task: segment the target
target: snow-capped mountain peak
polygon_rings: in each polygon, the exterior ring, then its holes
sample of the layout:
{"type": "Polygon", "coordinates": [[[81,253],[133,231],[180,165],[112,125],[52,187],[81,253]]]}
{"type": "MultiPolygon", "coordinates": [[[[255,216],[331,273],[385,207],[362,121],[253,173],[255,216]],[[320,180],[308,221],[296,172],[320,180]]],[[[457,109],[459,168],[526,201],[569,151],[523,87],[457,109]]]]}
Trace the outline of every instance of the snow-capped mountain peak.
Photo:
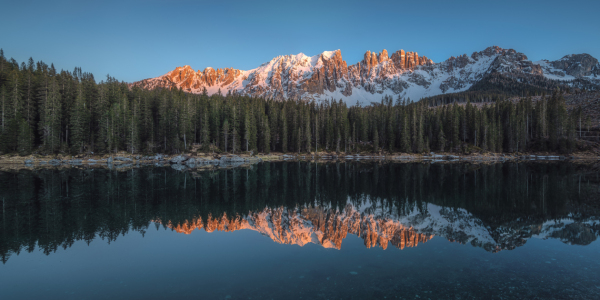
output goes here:
{"type": "Polygon", "coordinates": [[[437,63],[415,52],[396,51],[389,55],[386,49],[379,52],[366,51],[361,61],[349,66],[342,58],[341,50],[327,51],[310,57],[302,53],[278,56],[254,69],[245,71],[231,68],[215,69],[208,67],[201,71],[195,71],[189,66],[178,67],[165,75],[136,82],[132,84],[147,88],[167,88],[176,87],[192,93],[202,93],[205,89],[209,95],[218,91],[257,96],[276,99],[319,100],[326,99],[342,99],[351,104],[358,102],[367,103],[380,100],[385,94],[392,97],[416,100],[425,97],[468,90],[472,85],[484,79],[488,74],[497,73],[520,81],[534,78],[538,80],[559,80],[564,81],[584,79],[600,87],[600,66],[598,60],[587,54],[578,54],[568,55],[556,61],[544,60],[532,63],[525,54],[509,49],[492,46],[468,56],[464,54],[437,63]]]}

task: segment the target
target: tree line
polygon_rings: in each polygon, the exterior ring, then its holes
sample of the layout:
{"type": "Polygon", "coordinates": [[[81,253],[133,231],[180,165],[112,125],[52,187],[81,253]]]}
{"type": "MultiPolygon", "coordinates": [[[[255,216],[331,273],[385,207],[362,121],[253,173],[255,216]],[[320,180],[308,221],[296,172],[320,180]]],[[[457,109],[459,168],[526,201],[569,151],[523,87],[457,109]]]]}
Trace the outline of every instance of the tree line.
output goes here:
{"type": "Polygon", "coordinates": [[[490,93],[487,97],[494,102],[490,104],[473,103],[467,98],[465,103],[450,102],[442,97],[415,102],[384,96],[380,102],[364,106],[358,105],[349,106],[341,100],[310,101],[275,100],[234,94],[190,94],[178,89],[161,89],[147,90],[121,82],[109,76],[97,83],[92,74],[76,68],[72,71],[57,71],[54,65],[31,59],[20,64],[13,59],[6,59],[0,49],[0,152],[25,154],[77,154],[129,152],[134,153],[182,153],[190,151],[195,143],[204,151],[240,153],[244,151],[263,152],[308,152],[321,151],[353,153],[361,151],[418,153],[436,151],[468,152],[473,151],[518,152],[533,150],[569,152],[576,148],[576,129],[581,118],[581,110],[568,112],[561,92],[556,92],[540,101],[524,98],[518,102],[507,101],[505,96],[490,93]]]}

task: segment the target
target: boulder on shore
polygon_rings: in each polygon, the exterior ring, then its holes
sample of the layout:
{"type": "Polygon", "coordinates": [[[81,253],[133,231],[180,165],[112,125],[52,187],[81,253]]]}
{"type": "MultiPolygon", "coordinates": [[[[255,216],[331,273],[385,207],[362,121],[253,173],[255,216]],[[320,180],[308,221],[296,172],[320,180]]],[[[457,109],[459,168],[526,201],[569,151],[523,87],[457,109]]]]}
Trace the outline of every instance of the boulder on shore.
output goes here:
{"type": "Polygon", "coordinates": [[[186,165],[190,166],[191,167],[195,167],[196,161],[196,159],[192,158],[191,158],[186,161],[186,165]]]}
{"type": "Polygon", "coordinates": [[[180,155],[173,158],[172,158],[170,162],[174,164],[180,164],[184,162],[190,158],[188,156],[180,155]]]}

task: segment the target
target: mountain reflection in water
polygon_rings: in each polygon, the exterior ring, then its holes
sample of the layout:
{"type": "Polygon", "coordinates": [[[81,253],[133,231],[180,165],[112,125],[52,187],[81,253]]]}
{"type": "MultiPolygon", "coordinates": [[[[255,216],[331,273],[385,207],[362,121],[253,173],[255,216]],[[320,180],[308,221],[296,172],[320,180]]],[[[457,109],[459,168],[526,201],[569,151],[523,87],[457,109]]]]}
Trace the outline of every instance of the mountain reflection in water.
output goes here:
{"type": "Polygon", "coordinates": [[[386,250],[389,243],[400,249],[407,247],[414,247],[431,239],[433,236],[415,232],[414,228],[406,226],[398,220],[388,218],[383,214],[361,213],[349,204],[344,210],[340,211],[318,207],[308,207],[300,209],[274,208],[267,208],[259,212],[233,218],[229,218],[225,215],[219,218],[209,217],[205,224],[200,218],[194,221],[175,225],[170,222],[167,226],[178,232],[189,234],[195,229],[204,229],[208,232],[219,231],[233,231],[243,229],[250,229],[269,237],[275,242],[283,244],[293,244],[302,246],[308,243],[321,244],[323,247],[341,249],[342,241],[349,234],[353,234],[362,238],[367,248],[379,246],[386,250]]]}
{"type": "Polygon", "coordinates": [[[2,204],[0,227],[0,254],[4,263],[14,254],[33,251],[37,247],[49,255],[60,247],[67,249],[77,240],[85,240],[89,245],[97,236],[110,242],[131,231],[146,232],[152,224],[168,227],[182,233],[189,233],[194,230],[219,231],[254,230],[278,243],[304,246],[309,243],[340,249],[347,235],[352,234],[361,238],[366,246],[387,248],[389,244],[401,249],[429,241],[434,236],[496,252],[522,246],[531,238],[558,239],[567,244],[587,245],[596,240],[600,230],[599,185],[598,172],[592,167],[565,163],[497,164],[493,165],[397,163],[331,163],[323,164],[292,162],[288,163],[264,163],[245,169],[222,170],[199,173],[178,172],[170,168],[146,168],[130,170],[50,169],[11,171],[0,172],[0,197],[2,204]]]}

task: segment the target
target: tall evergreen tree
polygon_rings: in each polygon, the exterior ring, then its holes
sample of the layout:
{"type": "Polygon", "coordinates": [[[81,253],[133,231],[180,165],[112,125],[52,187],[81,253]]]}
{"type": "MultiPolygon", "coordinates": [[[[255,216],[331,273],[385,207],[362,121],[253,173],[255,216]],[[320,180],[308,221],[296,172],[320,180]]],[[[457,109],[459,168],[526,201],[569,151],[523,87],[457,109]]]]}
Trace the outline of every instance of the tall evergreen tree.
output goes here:
{"type": "Polygon", "coordinates": [[[40,132],[41,130],[42,143],[45,149],[50,152],[56,152],[60,147],[61,114],[61,97],[58,84],[55,77],[51,77],[47,82],[47,87],[42,92],[43,94],[41,98],[42,102],[40,106],[40,132]]]}
{"type": "Polygon", "coordinates": [[[77,90],[77,94],[74,106],[71,109],[71,119],[70,117],[72,151],[71,152],[75,154],[83,152],[86,141],[86,135],[88,134],[87,125],[89,122],[89,111],[86,106],[86,102],[84,98],[83,86],[79,83],[77,90]]]}

